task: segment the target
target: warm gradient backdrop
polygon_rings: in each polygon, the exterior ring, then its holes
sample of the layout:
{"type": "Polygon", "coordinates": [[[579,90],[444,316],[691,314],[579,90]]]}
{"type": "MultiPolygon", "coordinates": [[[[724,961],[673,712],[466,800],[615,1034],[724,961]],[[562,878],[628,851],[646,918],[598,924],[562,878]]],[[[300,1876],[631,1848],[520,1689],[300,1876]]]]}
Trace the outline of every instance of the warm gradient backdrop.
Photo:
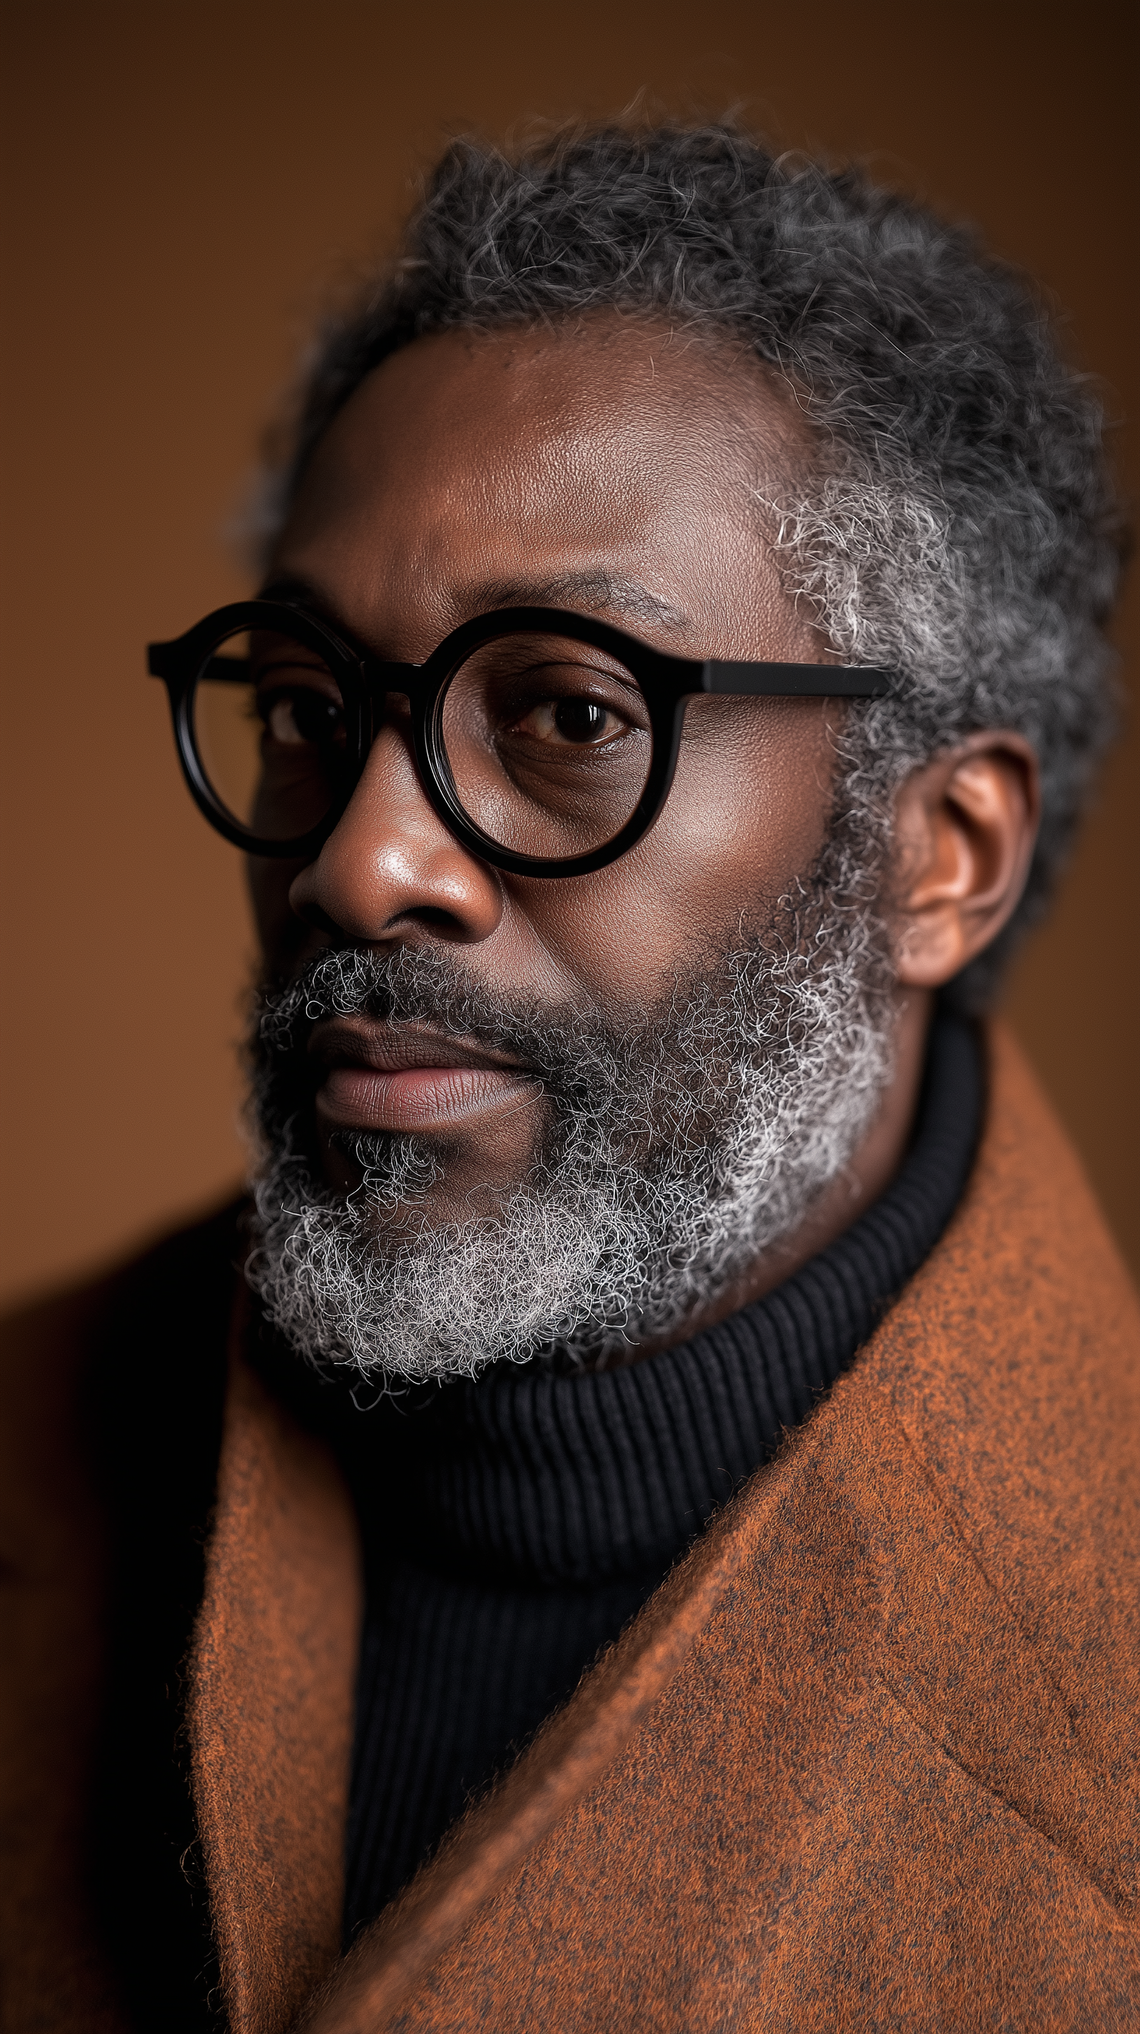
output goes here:
{"type": "MultiPolygon", "coordinates": [[[[752,0],[578,0],[573,8],[438,0],[431,8],[352,0],[27,0],[5,6],[6,253],[4,655],[3,1294],[22,1293],[90,1267],[224,1191],[241,1173],[234,1043],[252,955],[238,858],[195,814],[177,776],[161,689],[143,676],[143,645],[248,589],[224,536],[265,422],[323,297],[393,232],[416,171],[458,127],[502,133],[526,116],[613,112],[643,90],[680,113],[740,109],[781,143],[867,158],[881,176],[981,224],[994,247],[1034,271],[1067,311],[1073,355],[1108,383],[1114,415],[1131,415],[1137,368],[1130,213],[1133,156],[1126,5],[960,0],[953,7],[752,0]]],[[[1053,922],[1021,960],[1007,1000],[1014,1022],[1081,1149],[1118,1234],[1137,1263],[1136,919],[1138,756],[1135,736],[1118,757],[1053,922]]],[[[1135,644],[1135,596],[1119,640],[1135,644]]],[[[1124,470],[1137,445],[1117,433],[1124,470]]]]}

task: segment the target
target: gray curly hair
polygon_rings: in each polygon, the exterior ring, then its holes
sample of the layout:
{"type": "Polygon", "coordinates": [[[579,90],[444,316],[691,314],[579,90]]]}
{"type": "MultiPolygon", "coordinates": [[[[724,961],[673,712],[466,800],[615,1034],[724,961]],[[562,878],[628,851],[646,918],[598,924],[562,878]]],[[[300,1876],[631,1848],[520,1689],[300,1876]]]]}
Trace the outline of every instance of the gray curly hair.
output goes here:
{"type": "Polygon", "coordinates": [[[283,515],[316,443],[363,377],[397,349],[438,330],[574,320],[606,306],[732,336],[786,378],[814,432],[816,453],[789,500],[761,505],[788,580],[844,659],[892,667],[901,678],[891,699],[851,705],[844,729],[840,820],[872,861],[887,849],[893,793],[908,770],[978,728],[1014,728],[1033,744],[1042,772],[1043,818],[1028,886],[1010,927],[954,984],[962,1008],[983,1006],[1017,937],[1043,910],[1115,720],[1105,629],[1124,553],[1124,531],[1103,454],[1101,409],[1089,384],[1063,364],[1044,309],[1020,274],[981,252],[973,235],[851,171],[776,157],[730,125],[634,127],[615,124],[549,133],[511,156],[467,139],[452,144],[434,171],[395,262],[322,337],[278,471],[276,518],[283,515]]]}

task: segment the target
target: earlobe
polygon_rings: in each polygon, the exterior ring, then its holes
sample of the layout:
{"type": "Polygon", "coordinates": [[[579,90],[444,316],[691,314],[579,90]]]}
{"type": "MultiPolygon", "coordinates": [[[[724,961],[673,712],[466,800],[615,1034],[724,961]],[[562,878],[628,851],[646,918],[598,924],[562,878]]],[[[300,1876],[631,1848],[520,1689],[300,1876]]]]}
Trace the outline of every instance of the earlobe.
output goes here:
{"type": "Polygon", "coordinates": [[[1017,733],[988,731],[972,737],[915,772],[902,784],[896,804],[896,904],[898,980],[910,986],[938,988],[972,960],[997,936],[1016,908],[1028,873],[1038,823],[1039,787],[1036,759],[1031,746],[1017,733]]]}

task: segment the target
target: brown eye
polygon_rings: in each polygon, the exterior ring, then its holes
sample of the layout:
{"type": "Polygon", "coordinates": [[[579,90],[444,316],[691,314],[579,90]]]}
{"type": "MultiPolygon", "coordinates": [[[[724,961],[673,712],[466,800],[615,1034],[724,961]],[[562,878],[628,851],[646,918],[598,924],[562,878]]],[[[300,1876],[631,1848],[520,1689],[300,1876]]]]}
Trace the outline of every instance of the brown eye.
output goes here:
{"type": "Polygon", "coordinates": [[[533,860],[568,858],[597,851],[631,821],[645,792],[653,754],[653,727],[647,701],[632,671],[610,651],[574,637],[528,630],[486,639],[454,671],[444,696],[439,729],[454,795],[463,813],[495,844],[533,860]]]}
{"type": "Polygon", "coordinates": [[[612,740],[627,730],[627,723],[617,714],[595,699],[579,694],[540,702],[517,724],[517,732],[535,740],[561,745],[589,746],[612,740]]]}
{"type": "Polygon", "coordinates": [[[312,688],[305,687],[286,692],[281,691],[260,702],[260,712],[269,738],[283,746],[315,745],[325,747],[343,739],[343,719],[339,703],[312,688]]]}
{"type": "Polygon", "coordinates": [[[273,739],[283,744],[300,744],[304,739],[297,726],[292,699],[280,698],[271,705],[266,716],[267,731],[273,739]]]}
{"type": "Polygon", "coordinates": [[[594,700],[578,698],[561,701],[554,710],[553,719],[558,732],[568,741],[581,743],[598,741],[605,737],[610,721],[615,718],[594,700]]]}

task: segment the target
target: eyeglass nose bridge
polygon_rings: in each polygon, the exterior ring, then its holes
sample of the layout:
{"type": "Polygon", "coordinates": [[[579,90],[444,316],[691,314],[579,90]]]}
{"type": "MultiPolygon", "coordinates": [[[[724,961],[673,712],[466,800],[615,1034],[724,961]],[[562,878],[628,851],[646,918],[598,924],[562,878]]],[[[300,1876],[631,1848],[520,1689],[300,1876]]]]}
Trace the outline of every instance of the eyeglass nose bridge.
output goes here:
{"type": "Polygon", "coordinates": [[[422,666],[406,663],[370,659],[361,668],[363,701],[360,762],[362,766],[386,719],[386,700],[393,695],[406,698],[413,708],[422,687],[422,666]]]}

